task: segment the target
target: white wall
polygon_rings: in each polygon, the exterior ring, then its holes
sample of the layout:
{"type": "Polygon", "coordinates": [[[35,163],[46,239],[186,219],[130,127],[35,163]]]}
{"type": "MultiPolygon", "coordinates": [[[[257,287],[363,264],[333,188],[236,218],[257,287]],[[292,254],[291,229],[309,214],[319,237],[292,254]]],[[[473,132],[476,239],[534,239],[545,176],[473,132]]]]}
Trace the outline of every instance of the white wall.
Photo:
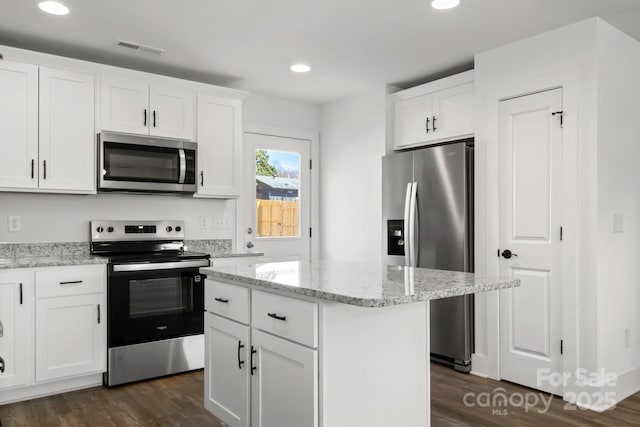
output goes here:
{"type": "MultiPolygon", "coordinates": [[[[185,221],[185,233],[187,239],[212,239],[221,238],[232,239],[234,229],[226,230],[200,229],[200,216],[220,217],[224,216],[233,221],[233,201],[198,199],[186,196],[115,194],[80,195],[11,193],[0,193],[0,242],[68,242],[89,240],[89,221],[102,219],[143,220],[164,219],[185,221]],[[19,215],[22,220],[22,231],[8,233],[7,220],[8,215],[19,215]]],[[[214,223],[210,218],[209,223],[214,223]]]]}
{"type": "Polygon", "coordinates": [[[387,88],[383,84],[366,91],[322,106],[321,111],[320,152],[320,252],[323,259],[379,262],[381,258],[381,157],[385,154],[386,136],[386,102],[387,88]]]}
{"type": "Polygon", "coordinates": [[[299,129],[318,132],[320,125],[320,108],[318,105],[294,101],[252,93],[245,100],[243,106],[244,123],[258,124],[291,129],[299,129]]]}
{"type": "Polygon", "coordinates": [[[640,168],[638,164],[640,152],[640,43],[604,22],[598,28],[598,265],[598,360],[601,367],[620,374],[640,368],[640,272],[638,261],[640,257],[640,168]],[[624,233],[612,233],[612,213],[624,214],[624,233]],[[625,348],[625,331],[628,327],[631,335],[630,346],[625,348]]]}

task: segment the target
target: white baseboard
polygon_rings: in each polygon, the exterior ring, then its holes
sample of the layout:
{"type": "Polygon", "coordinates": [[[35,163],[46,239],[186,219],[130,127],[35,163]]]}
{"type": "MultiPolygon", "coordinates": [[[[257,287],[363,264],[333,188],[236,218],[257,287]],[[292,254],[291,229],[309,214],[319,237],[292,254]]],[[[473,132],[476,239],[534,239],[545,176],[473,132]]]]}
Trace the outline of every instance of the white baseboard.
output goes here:
{"type": "Polygon", "coordinates": [[[591,404],[585,404],[586,401],[570,402],[581,408],[594,411],[600,413],[613,408],[619,403],[630,396],[640,391],[640,366],[629,370],[617,375],[617,381],[615,386],[610,387],[606,386],[601,386],[583,387],[577,390],[578,393],[582,392],[586,392],[593,397],[591,404]],[[605,396],[613,398],[613,402],[606,402],[606,400],[600,399],[599,396],[605,396]]]}
{"type": "Polygon", "coordinates": [[[493,360],[489,359],[486,355],[473,353],[471,357],[471,365],[472,369],[470,373],[479,377],[488,378],[496,380],[500,380],[498,372],[495,368],[495,364],[493,360]]]}
{"type": "Polygon", "coordinates": [[[3,391],[0,395],[0,405],[18,402],[67,392],[102,385],[102,373],[69,379],[21,387],[15,389],[3,391]]]}

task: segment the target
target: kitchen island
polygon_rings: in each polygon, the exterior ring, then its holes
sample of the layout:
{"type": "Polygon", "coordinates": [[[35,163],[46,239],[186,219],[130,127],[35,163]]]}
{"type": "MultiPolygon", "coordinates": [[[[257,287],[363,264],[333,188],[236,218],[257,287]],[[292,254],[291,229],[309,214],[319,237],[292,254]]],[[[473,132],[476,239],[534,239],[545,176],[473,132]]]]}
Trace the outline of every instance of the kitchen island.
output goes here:
{"type": "Polygon", "coordinates": [[[518,280],[485,277],[467,273],[363,263],[290,261],[248,264],[200,269],[207,276],[205,295],[206,320],[205,406],[230,426],[332,427],[351,426],[428,426],[430,421],[429,388],[429,300],[519,286],[518,280]]]}

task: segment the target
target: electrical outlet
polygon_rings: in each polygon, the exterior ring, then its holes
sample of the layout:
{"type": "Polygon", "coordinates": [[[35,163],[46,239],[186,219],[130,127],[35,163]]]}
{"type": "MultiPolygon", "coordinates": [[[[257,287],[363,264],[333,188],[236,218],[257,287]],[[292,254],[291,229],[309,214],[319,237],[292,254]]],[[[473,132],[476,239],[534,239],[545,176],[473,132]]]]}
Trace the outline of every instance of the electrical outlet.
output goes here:
{"type": "Polygon", "coordinates": [[[203,230],[209,230],[211,229],[211,225],[213,221],[213,217],[211,216],[200,216],[200,229],[203,230]]]}
{"type": "Polygon", "coordinates": [[[625,331],[625,348],[629,348],[631,343],[631,341],[630,328],[626,328],[625,331]]]}
{"type": "Polygon", "coordinates": [[[8,216],[8,231],[11,232],[20,232],[21,230],[21,217],[19,216],[8,216]]]}
{"type": "Polygon", "coordinates": [[[612,232],[615,233],[623,233],[624,231],[624,215],[621,213],[617,213],[617,212],[612,214],[612,232]]]}

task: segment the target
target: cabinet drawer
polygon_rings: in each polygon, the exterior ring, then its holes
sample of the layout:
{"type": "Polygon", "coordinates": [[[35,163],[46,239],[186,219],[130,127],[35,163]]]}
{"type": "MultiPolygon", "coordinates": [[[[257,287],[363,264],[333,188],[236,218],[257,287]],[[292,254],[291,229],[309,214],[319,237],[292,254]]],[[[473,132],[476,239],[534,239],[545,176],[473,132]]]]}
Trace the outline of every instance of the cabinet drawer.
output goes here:
{"type": "Polygon", "coordinates": [[[314,348],[318,346],[318,304],[273,294],[253,290],[252,313],[252,325],[256,328],[314,348]]]}
{"type": "Polygon", "coordinates": [[[214,280],[206,280],[205,295],[205,310],[242,323],[249,324],[250,304],[250,292],[249,288],[213,281],[214,280]]]}
{"type": "Polygon", "coordinates": [[[36,298],[41,298],[101,293],[105,293],[106,271],[104,266],[92,267],[58,268],[50,270],[37,271],[35,276],[36,290],[36,298]]]}

